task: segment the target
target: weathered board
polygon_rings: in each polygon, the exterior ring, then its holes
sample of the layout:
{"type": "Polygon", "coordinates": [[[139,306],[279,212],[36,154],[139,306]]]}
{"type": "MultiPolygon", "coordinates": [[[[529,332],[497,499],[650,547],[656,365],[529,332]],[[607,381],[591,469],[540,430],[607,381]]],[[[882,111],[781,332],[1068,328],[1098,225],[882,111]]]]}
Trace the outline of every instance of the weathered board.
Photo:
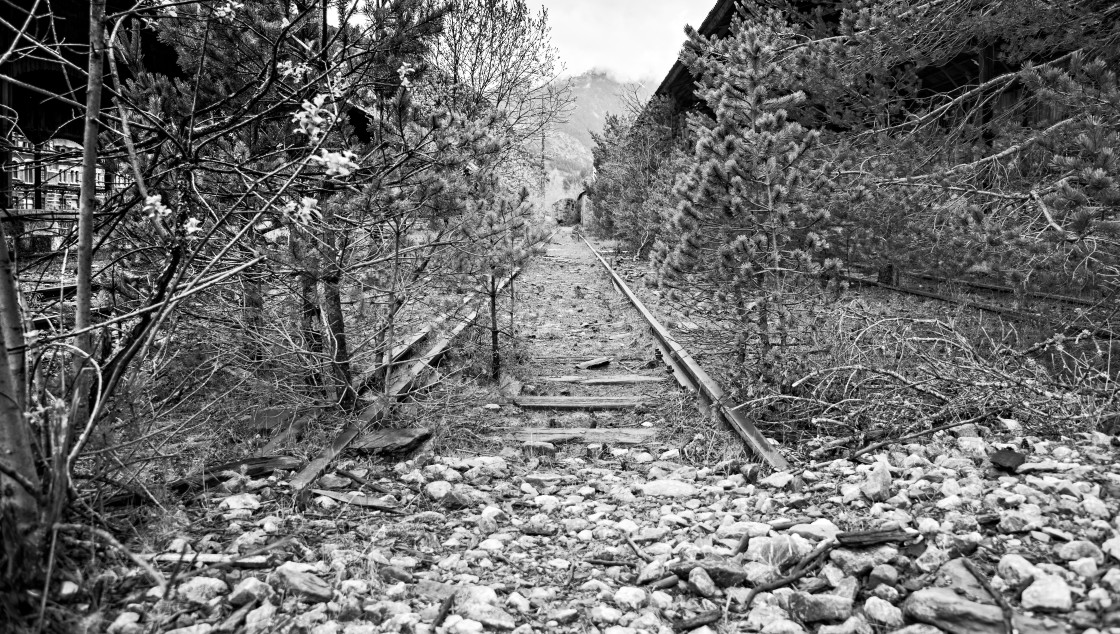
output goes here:
{"type": "Polygon", "coordinates": [[[269,555],[258,555],[243,557],[212,553],[165,553],[153,555],[138,555],[142,558],[149,558],[152,562],[165,565],[186,566],[205,566],[228,565],[233,567],[249,569],[261,569],[273,567],[276,563],[273,557],[269,555]]]}
{"type": "Polygon", "coordinates": [[[642,397],[599,397],[577,396],[564,397],[552,396],[540,396],[530,397],[513,398],[513,404],[525,409],[562,410],[604,410],[631,409],[650,405],[650,401],[642,397]]]}
{"type": "Polygon", "coordinates": [[[510,436],[524,442],[548,442],[556,444],[568,442],[576,442],[633,445],[643,444],[652,441],[658,434],[657,429],[647,428],[521,428],[510,431],[510,436]]]}
{"type": "Polygon", "coordinates": [[[610,357],[599,357],[577,364],[578,369],[591,369],[600,367],[604,367],[610,364],[612,360],[610,357]]]}
{"type": "Polygon", "coordinates": [[[358,451],[379,454],[389,454],[408,453],[418,448],[432,436],[432,432],[425,428],[410,428],[406,429],[387,429],[377,430],[359,437],[352,443],[351,448],[358,451]]]}
{"type": "Polygon", "coordinates": [[[568,375],[557,377],[546,377],[538,380],[546,382],[568,383],[588,385],[618,385],[648,383],[657,383],[666,381],[667,377],[662,377],[633,374],[616,375],[597,377],[588,377],[576,375],[568,375]]]}

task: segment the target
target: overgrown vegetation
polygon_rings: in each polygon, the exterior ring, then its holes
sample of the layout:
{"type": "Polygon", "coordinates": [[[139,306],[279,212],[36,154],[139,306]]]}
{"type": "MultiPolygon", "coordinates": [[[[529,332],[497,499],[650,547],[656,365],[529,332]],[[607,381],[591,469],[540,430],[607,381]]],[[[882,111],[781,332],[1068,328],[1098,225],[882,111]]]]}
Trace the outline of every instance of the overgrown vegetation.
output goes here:
{"type": "MultiPolygon", "coordinates": [[[[520,146],[563,116],[565,87],[556,84],[555,54],[548,41],[547,15],[530,13],[523,0],[342,2],[326,1],[162,2],[78,5],[77,15],[87,17],[94,45],[83,61],[59,35],[45,2],[23,11],[21,39],[5,38],[4,64],[44,58],[86,83],[85,106],[59,94],[62,104],[85,116],[82,197],[77,231],[55,256],[24,261],[0,248],[0,307],[7,364],[0,364],[1,488],[0,583],[6,616],[37,613],[57,544],[101,534],[72,535],[75,519],[100,527],[103,519],[92,506],[120,491],[150,495],[192,458],[168,449],[231,433],[230,402],[250,411],[282,401],[330,412],[337,423],[352,417],[388,381],[390,352],[435,313],[460,309],[464,294],[485,290],[490,298],[493,373],[499,370],[496,282],[523,264],[544,235],[529,222],[538,212],[526,201],[521,178],[532,155],[520,146]],[[20,279],[51,277],[78,285],[76,305],[50,306],[18,297],[20,279]],[[110,164],[125,166],[122,180],[99,201],[94,199],[96,167],[110,164]],[[179,61],[171,73],[149,69],[154,41],[179,61]],[[106,280],[125,280],[128,293],[94,297],[94,287],[112,288],[106,280]],[[51,328],[29,329],[39,310],[55,310],[51,328]]],[[[25,121],[6,116],[4,141],[10,148],[25,121]]]]}
{"type": "Polygon", "coordinates": [[[1120,90],[1115,72],[1120,34],[1115,3],[1074,0],[1059,3],[839,2],[800,14],[797,3],[744,2],[727,38],[706,38],[692,31],[682,59],[696,80],[702,107],[691,113],[672,113],[655,100],[639,117],[613,121],[596,148],[597,179],[589,191],[597,230],[650,257],[661,291],[684,312],[705,312],[734,354],[728,370],[746,410],[760,420],[811,423],[796,429],[891,433],[916,421],[1017,418],[1040,424],[1060,420],[1082,429],[1103,423],[1119,396],[1113,324],[1120,281],[1120,90]],[[1076,293],[1091,304],[1074,312],[1046,303],[1043,325],[1016,322],[1001,332],[960,314],[943,319],[884,314],[841,297],[843,272],[869,270],[895,285],[900,271],[1001,284],[1026,292],[1076,293]],[[673,148],[684,146],[684,159],[674,159],[673,148]]]}

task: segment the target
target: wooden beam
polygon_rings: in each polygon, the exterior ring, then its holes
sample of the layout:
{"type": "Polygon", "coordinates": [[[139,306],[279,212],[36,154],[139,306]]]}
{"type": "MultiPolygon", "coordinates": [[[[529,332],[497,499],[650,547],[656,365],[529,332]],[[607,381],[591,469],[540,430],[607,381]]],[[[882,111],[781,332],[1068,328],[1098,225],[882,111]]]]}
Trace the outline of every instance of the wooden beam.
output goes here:
{"type": "Polygon", "coordinates": [[[633,374],[626,375],[618,375],[598,377],[587,377],[576,375],[572,375],[556,377],[546,377],[538,379],[539,381],[557,383],[565,383],[589,385],[620,385],[650,383],[658,383],[666,381],[668,377],[661,377],[633,374]]]}
{"type": "Polygon", "coordinates": [[[509,436],[524,442],[547,442],[557,444],[569,442],[602,443],[607,444],[637,445],[652,441],[658,435],[658,430],[650,428],[518,428],[510,431],[509,436]]]}
{"type": "Polygon", "coordinates": [[[513,399],[514,404],[525,409],[550,410],[604,410],[631,409],[650,405],[650,401],[642,397],[600,397],[578,396],[561,397],[553,396],[528,396],[513,399]]]}

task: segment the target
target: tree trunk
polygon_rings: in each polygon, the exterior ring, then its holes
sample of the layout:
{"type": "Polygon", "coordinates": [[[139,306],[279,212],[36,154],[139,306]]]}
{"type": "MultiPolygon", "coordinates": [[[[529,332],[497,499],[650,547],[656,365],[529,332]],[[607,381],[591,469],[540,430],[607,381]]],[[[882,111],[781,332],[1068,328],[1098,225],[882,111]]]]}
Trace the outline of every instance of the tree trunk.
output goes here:
{"type": "Polygon", "coordinates": [[[262,332],[263,326],[263,302],[262,284],[260,278],[248,273],[242,278],[243,294],[242,316],[245,340],[245,346],[244,351],[250,362],[254,364],[261,362],[264,358],[262,346],[263,340],[262,332]]]}
{"type": "Polygon", "coordinates": [[[346,339],[344,318],[341,306],[340,277],[338,271],[332,271],[322,279],[323,303],[323,314],[326,320],[327,332],[331,346],[331,358],[336,384],[338,404],[347,411],[353,410],[356,404],[357,396],[352,384],[349,354],[346,339]]]}
{"type": "MultiPolygon", "coordinates": [[[[37,577],[34,573],[39,557],[38,527],[40,516],[40,508],[37,496],[40,490],[27,422],[23,419],[23,409],[19,404],[19,390],[8,363],[0,363],[0,590],[23,587],[29,580],[37,577]]],[[[18,307],[12,312],[6,302],[1,311],[5,336],[0,342],[3,347],[3,356],[10,359],[7,341],[13,326],[22,328],[18,307]]],[[[4,228],[0,222],[0,278],[11,281],[12,273],[4,228]]],[[[8,192],[4,190],[0,195],[6,209],[8,192]]],[[[22,330],[18,336],[22,342],[22,330]]]]}
{"type": "Polygon", "coordinates": [[[497,285],[497,278],[491,274],[489,281],[490,314],[491,326],[491,346],[492,350],[491,361],[491,378],[496,381],[500,379],[501,365],[500,361],[499,338],[499,329],[497,307],[498,292],[497,285]]]}
{"type": "Polygon", "coordinates": [[[352,380],[349,354],[345,331],[345,322],[341,304],[342,259],[345,248],[344,239],[340,231],[330,226],[333,215],[328,205],[323,215],[324,224],[327,228],[324,243],[322,286],[322,313],[325,320],[327,336],[331,346],[331,360],[339,406],[348,411],[352,411],[357,403],[357,395],[352,380]]]}
{"type": "Polygon", "coordinates": [[[78,222],[77,257],[77,288],[75,304],[75,346],[84,354],[75,354],[73,361],[73,399],[70,411],[66,437],[60,439],[61,446],[51,448],[55,451],[51,473],[49,518],[52,523],[60,517],[69,487],[69,475],[66,471],[64,457],[69,454],[73,432],[83,428],[90,413],[89,399],[93,368],[88,359],[93,350],[93,331],[81,332],[92,326],[92,266],[95,223],[94,215],[97,205],[97,174],[99,123],[103,82],[105,0],[92,0],[90,6],[88,78],[87,85],[78,222]]]}

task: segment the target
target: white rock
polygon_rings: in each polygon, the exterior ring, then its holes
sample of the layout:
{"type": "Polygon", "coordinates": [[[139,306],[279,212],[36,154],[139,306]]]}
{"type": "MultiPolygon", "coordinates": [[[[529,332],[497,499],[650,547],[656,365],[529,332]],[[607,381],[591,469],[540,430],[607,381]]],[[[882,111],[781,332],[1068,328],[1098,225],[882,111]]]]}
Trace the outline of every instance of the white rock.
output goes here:
{"type": "Polygon", "coordinates": [[[589,616],[592,622],[604,625],[609,625],[617,623],[622,619],[623,614],[619,609],[604,605],[598,605],[590,610],[589,616]]]}
{"type": "Polygon", "coordinates": [[[428,496],[430,498],[437,501],[441,500],[451,493],[453,486],[452,484],[446,481],[441,480],[431,482],[425,485],[425,492],[428,496]]]}
{"type": "Polygon", "coordinates": [[[1024,610],[1032,610],[1069,611],[1073,605],[1071,590],[1062,578],[1054,575],[1041,575],[1022,592],[1021,603],[1024,610]]]}
{"type": "Polygon", "coordinates": [[[256,510],[260,508],[261,504],[260,497],[257,495],[249,493],[243,493],[225,498],[219,505],[219,509],[234,510],[239,510],[243,509],[252,510],[256,510]]]}
{"type": "Polygon", "coordinates": [[[502,541],[492,538],[488,538],[478,544],[477,548],[484,551],[497,552],[503,550],[505,546],[502,541]]]}
{"type": "Polygon", "coordinates": [[[677,480],[655,480],[641,485],[643,495],[651,497],[670,497],[675,498],[695,496],[698,492],[697,488],[693,485],[689,483],[677,480]]]}
{"type": "Polygon", "coordinates": [[[903,615],[901,609],[892,605],[888,602],[877,597],[871,597],[866,600],[863,607],[864,613],[871,622],[891,629],[895,629],[901,627],[903,623],[903,615]]]}
{"type": "Polygon", "coordinates": [[[613,597],[615,604],[622,608],[632,610],[636,610],[644,606],[647,601],[647,596],[645,591],[640,588],[629,586],[625,586],[616,591],[613,597]]]}
{"type": "Polygon", "coordinates": [[[139,623],[141,618],[140,614],[131,611],[127,611],[119,614],[117,618],[112,622],[106,630],[107,634],[140,634],[144,629],[139,623]]]}
{"type": "Polygon", "coordinates": [[[866,479],[861,486],[862,493],[870,500],[874,502],[881,502],[889,498],[891,494],[892,478],[887,464],[883,462],[877,462],[868,474],[866,479]]]}
{"type": "Polygon", "coordinates": [[[1012,586],[1018,586],[1030,579],[1038,578],[1042,573],[1036,566],[1022,556],[1017,554],[1005,554],[1000,560],[997,566],[997,572],[1002,579],[1012,586]]]}
{"type": "Polygon", "coordinates": [[[247,634],[260,634],[271,631],[274,625],[273,620],[277,612],[277,608],[270,602],[265,602],[261,606],[250,611],[246,617],[245,627],[247,634]]]}
{"type": "Polygon", "coordinates": [[[672,596],[665,592],[659,590],[651,593],[649,597],[650,606],[662,610],[669,609],[673,604],[673,600],[672,596]]]}
{"type": "Polygon", "coordinates": [[[207,577],[194,577],[181,584],[178,588],[179,594],[186,599],[195,603],[206,603],[218,596],[226,594],[229,590],[228,586],[223,580],[207,577]]]}
{"type": "Polygon", "coordinates": [[[518,612],[525,613],[531,611],[531,605],[529,599],[525,597],[518,592],[512,592],[507,598],[506,605],[518,612]]]}
{"type": "Polygon", "coordinates": [[[240,606],[255,600],[261,600],[269,598],[274,594],[274,590],[269,584],[254,577],[246,577],[240,581],[234,589],[229,598],[230,603],[236,606],[240,606]]]}
{"type": "Polygon", "coordinates": [[[790,528],[790,532],[799,536],[816,541],[832,538],[842,530],[831,521],[822,517],[809,524],[802,524],[796,525],[790,528]]]}
{"type": "Polygon", "coordinates": [[[1119,561],[1120,561],[1120,534],[1102,543],[1102,551],[1119,561]]]}
{"type": "Polygon", "coordinates": [[[778,489],[782,489],[788,486],[794,478],[794,475],[788,472],[776,472],[758,481],[759,485],[778,489]]]}
{"type": "Polygon", "coordinates": [[[1108,507],[1100,498],[1092,496],[1087,496],[1082,502],[1082,509],[1091,516],[1107,519],[1111,517],[1108,507]]]}

